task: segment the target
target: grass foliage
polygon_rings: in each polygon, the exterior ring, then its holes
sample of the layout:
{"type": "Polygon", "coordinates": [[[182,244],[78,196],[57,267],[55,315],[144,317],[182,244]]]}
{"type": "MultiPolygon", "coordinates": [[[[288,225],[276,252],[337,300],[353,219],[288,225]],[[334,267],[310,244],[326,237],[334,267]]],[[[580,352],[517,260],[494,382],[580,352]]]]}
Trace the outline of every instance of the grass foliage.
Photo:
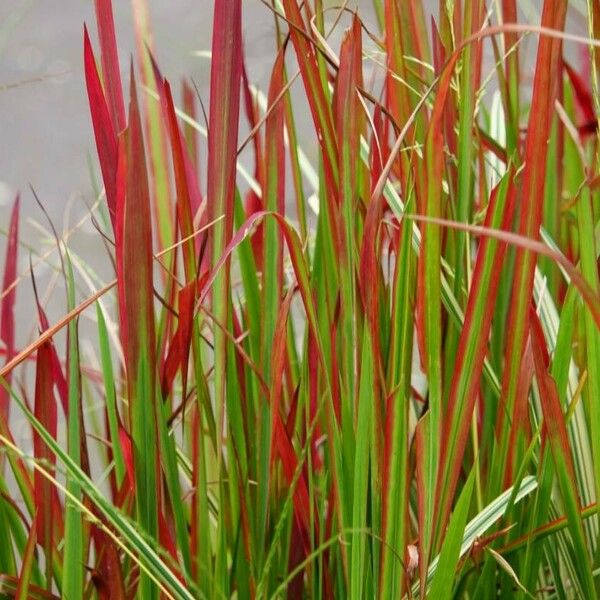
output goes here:
{"type": "Polygon", "coordinates": [[[264,0],[260,7],[276,31],[269,88],[259,91],[248,79],[244,56],[244,12],[256,10],[260,0],[215,1],[209,98],[203,104],[190,82],[184,82],[180,102],[154,58],[146,1],[133,2],[137,58],[123,82],[110,0],[95,0],[96,31],[83,33],[83,66],[102,186],[92,215],[115,279],[102,283],[81,261],[66,237],[55,239],[67,299],[64,318],[50,322],[34,267],[20,273],[19,198],[7,226],[0,317],[0,540],[0,596],[4,598],[240,598],[596,598],[600,591],[600,554],[597,500],[600,494],[600,168],[597,132],[600,1],[441,0],[433,17],[421,0],[374,0],[370,26],[349,4],[333,7],[320,0],[264,0]],[[39,335],[21,348],[16,341],[15,302],[29,280],[33,280],[39,335]],[[31,452],[16,443],[13,422],[24,415],[34,436],[31,452]],[[85,311],[97,330],[85,340],[78,324],[85,311]],[[25,376],[25,364],[35,366],[35,378],[25,376]],[[97,290],[86,296],[82,281],[97,290]]]}

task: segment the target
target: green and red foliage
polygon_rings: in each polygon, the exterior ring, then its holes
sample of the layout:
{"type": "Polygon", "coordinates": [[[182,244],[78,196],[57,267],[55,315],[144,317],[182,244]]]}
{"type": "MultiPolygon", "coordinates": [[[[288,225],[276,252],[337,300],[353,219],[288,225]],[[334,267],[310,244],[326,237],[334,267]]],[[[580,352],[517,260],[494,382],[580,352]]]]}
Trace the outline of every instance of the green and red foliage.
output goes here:
{"type": "Polygon", "coordinates": [[[594,598],[600,589],[597,499],[600,492],[600,343],[598,85],[600,3],[532,2],[473,0],[440,3],[434,18],[423,1],[373,0],[381,30],[373,32],[360,13],[325,7],[321,0],[259,3],[277,32],[267,93],[253,87],[244,61],[244,13],[256,0],[218,0],[214,10],[207,131],[197,122],[197,100],[188,81],[183,83],[181,107],[154,58],[147,2],[133,2],[138,76],[132,62],[126,111],[111,0],[95,0],[100,60],[84,28],[83,67],[103,191],[98,209],[115,278],[87,297],[78,297],[75,255],[66,238],[57,243],[68,301],[66,315],[51,326],[36,290],[39,333],[26,343],[15,335],[15,297],[19,284],[19,198],[8,224],[0,312],[1,372],[0,420],[0,538],[0,596],[23,598],[492,598],[594,598]],[[80,355],[79,317],[96,303],[94,351],[80,355]],[[13,417],[23,413],[33,430],[33,455],[15,441],[13,417]],[[565,32],[569,10],[588,18],[588,32],[565,32]],[[589,52],[590,76],[574,63],[572,48],[589,52]],[[302,149],[296,122],[315,133],[313,147],[302,149]],[[29,361],[36,366],[33,392],[24,372],[29,361]],[[523,20],[538,7],[541,23],[523,20]],[[239,162],[250,153],[253,175],[239,162]],[[197,139],[207,135],[206,162],[197,139]],[[93,481],[101,469],[107,484],[93,481]]]}

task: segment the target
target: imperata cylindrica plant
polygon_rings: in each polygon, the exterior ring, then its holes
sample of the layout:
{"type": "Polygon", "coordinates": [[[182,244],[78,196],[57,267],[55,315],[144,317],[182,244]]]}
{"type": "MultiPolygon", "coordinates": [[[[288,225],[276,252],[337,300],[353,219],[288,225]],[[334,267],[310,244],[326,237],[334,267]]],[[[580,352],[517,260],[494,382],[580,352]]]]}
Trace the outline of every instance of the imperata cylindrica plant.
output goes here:
{"type": "Polygon", "coordinates": [[[213,22],[211,38],[190,49],[206,77],[175,82],[161,64],[161,42],[152,37],[153,3],[137,0],[124,8],[108,0],[94,0],[94,21],[82,26],[80,77],[89,107],[90,180],[84,217],[60,230],[44,210],[43,181],[0,208],[4,233],[0,311],[0,573],[0,598],[194,599],[597,598],[600,592],[598,497],[600,493],[600,351],[598,71],[600,64],[600,1],[530,0],[378,0],[336,4],[319,0],[226,0],[190,2],[190,10],[213,22]],[[269,57],[258,69],[247,35],[258,23],[269,31],[269,57]],[[76,235],[87,223],[94,232],[94,258],[83,259],[76,235]],[[133,28],[120,19],[131,10],[133,28]]]}

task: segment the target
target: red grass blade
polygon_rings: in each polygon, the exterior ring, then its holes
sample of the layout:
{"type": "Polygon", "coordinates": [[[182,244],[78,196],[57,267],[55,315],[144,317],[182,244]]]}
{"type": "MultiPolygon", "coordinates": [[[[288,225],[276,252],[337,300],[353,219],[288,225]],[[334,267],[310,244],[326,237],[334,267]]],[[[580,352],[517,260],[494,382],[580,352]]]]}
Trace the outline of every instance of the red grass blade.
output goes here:
{"type": "Polygon", "coordinates": [[[253,97],[245,63],[242,59],[242,85],[244,105],[245,112],[250,129],[255,132],[252,139],[255,167],[255,179],[261,182],[265,180],[265,165],[261,132],[259,126],[259,120],[260,116],[257,104],[253,97]]]}
{"type": "MultiPolygon", "coordinates": [[[[464,324],[459,340],[455,364],[445,414],[442,441],[441,458],[444,470],[439,475],[447,480],[440,485],[448,490],[441,499],[440,512],[441,518],[444,522],[448,517],[462,465],[471,419],[479,391],[489,333],[492,323],[493,311],[498,291],[499,277],[492,277],[490,281],[484,280],[487,259],[493,261],[492,272],[498,273],[502,266],[507,248],[505,244],[495,245],[490,238],[484,238],[479,248],[465,314],[464,324]],[[477,306],[481,301],[481,294],[484,294],[485,304],[482,321],[476,314],[477,306]],[[473,350],[467,361],[466,355],[471,346],[473,350]]],[[[506,199],[499,197],[499,187],[493,190],[486,216],[485,225],[490,226],[496,212],[502,214],[502,227],[508,230],[511,226],[516,204],[517,194],[516,186],[509,184],[509,190],[504,192],[506,199]],[[496,210],[496,205],[502,201],[501,210],[496,210]]]]}
{"type": "MultiPolygon", "coordinates": [[[[170,137],[177,198],[176,207],[177,224],[182,238],[187,238],[192,235],[194,228],[194,220],[199,221],[201,225],[206,225],[206,212],[203,203],[197,174],[195,170],[196,159],[190,157],[190,151],[178,125],[174,102],[169,84],[162,74],[152,54],[148,51],[150,63],[152,67],[157,90],[160,99],[162,116],[165,131],[170,137]]],[[[195,254],[203,244],[207,234],[203,234],[187,241],[183,245],[184,263],[187,282],[191,281],[195,276],[196,271],[195,260],[195,254]]]]}
{"type": "Polygon", "coordinates": [[[451,220],[413,215],[406,215],[406,218],[417,221],[429,222],[442,226],[469,232],[475,235],[487,237],[499,240],[524,251],[550,258],[565,271],[572,283],[577,289],[590,312],[596,324],[600,329],[600,296],[590,285],[571,261],[560,251],[552,248],[537,239],[533,239],[512,232],[463,223],[451,220]]]}
{"type": "Polygon", "coordinates": [[[593,100],[590,87],[578,73],[564,60],[563,65],[566,71],[574,91],[576,103],[582,118],[581,122],[578,127],[580,133],[583,137],[587,134],[596,132],[598,125],[595,113],[593,100]]]}
{"type": "Polygon", "coordinates": [[[530,305],[530,333],[536,377],[540,393],[540,399],[544,420],[544,430],[548,438],[556,467],[557,479],[564,504],[573,545],[578,557],[577,574],[585,597],[594,597],[596,593],[591,561],[581,513],[581,508],[574,462],[569,440],[565,418],[563,414],[556,383],[548,371],[550,361],[541,324],[534,307],[530,305]]]}
{"type": "Polygon", "coordinates": [[[118,133],[124,129],[126,125],[125,107],[123,95],[113,16],[111,0],[95,0],[96,19],[101,51],[101,60],[104,83],[114,129],[118,133]]]}
{"type": "Polygon", "coordinates": [[[92,573],[91,579],[98,595],[99,600],[126,600],[125,585],[121,568],[121,563],[117,547],[115,544],[103,530],[94,525],[91,529],[91,534],[93,538],[97,556],[97,562],[95,570],[92,573]]]}
{"type": "MultiPolygon", "coordinates": [[[[514,50],[506,59],[506,74],[505,83],[506,89],[504,103],[505,101],[505,112],[507,120],[507,144],[509,148],[520,152],[517,136],[519,125],[519,91],[520,79],[519,66],[518,33],[507,31],[504,34],[504,48],[505,52],[514,48],[514,50]]],[[[517,0],[502,0],[502,20],[504,24],[516,24],[518,21],[517,0]]]]}
{"type": "Polygon", "coordinates": [[[427,572],[429,564],[429,554],[431,542],[430,537],[431,533],[427,526],[427,515],[431,515],[434,509],[430,504],[433,494],[427,491],[427,475],[431,468],[426,462],[432,458],[427,449],[427,439],[430,434],[430,413],[426,413],[417,423],[415,431],[415,444],[416,466],[415,470],[417,491],[419,550],[419,574],[421,583],[420,590],[421,599],[426,598],[426,588],[427,572]]]}
{"type": "MultiPolygon", "coordinates": [[[[14,309],[16,298],[17,261],[20,200],[18,194],[12,208],[7,240],[2,289],[0,296],[0,339],[3,343],[5,348],[5,363],[9,363],[15,354],[15,330],[14,309]]],[[[9,411],[9,394],[4,387],[0,385],[0,418],[3,422],[8,423],[9,411]]],[[[6,374],[6,383],[10,384],[11,372],[6,374]]]]}
{"type": "Polygon", "coordinates": [[[15,595],[15,600],[24,600],[30,597],[29,592],[33,565],[36,557],[35,553],[37,540],[38,518],[37,513],[33,520],[25,548],[22,557],[22,561],[18,584],[15,595]]]}
{"type": "Polygon", "coordinates": [[[210,117],[208,139],[208,197],[211,213],[211,221],[224,216],[224,223],[216,224],[213,230],[214,246],[212,250],[218,254],[213,257],[213,265],[230,238],[233,224],[233,203],[235,183],[235,172],[240,101],[240,85],[242,70],[241,37],[241,1],[236,0],[216,4],[215,8],[213,32],[228,32],[227,36],[216,33],[213,39],[212,52],[210,109],[210,117]]]}
{"type": "Polygon", "coordinates": [[[177,196],[177,216],[180,233],[182,238],[190,238],[183,246],[184,263],[187,282],[193,282],[196,276],[195,242],[192,236],[194,229],[193,221],[194,207],[199,207],[200,203],[198,186],[190,160],[177,122],[173,100],[169,83],[165,81],[164,94],[169,125],[168,129],[171,140],[171,144],[177,196]]]}
{"type": "Polygon", "coordinates": [[[388,58],[388,70],[386,78],[386,89],[389,99],[389,108],[397,123],[406,123],[411,111],[411,104],[408,93],[408,88],[402,81],[408,81],[408,77],[405,58],[408,41],[406,39],[407,33],[403,28],[400,4],[394,0],[385,0],[385,21],[386,25],[385,36],[385,46],[388,58]]]}
{"type": "MultiPolygon", "coordinates": [[[[118,281],[122,313],[121,318],[126,369],[131,429],[137,519],[141,528],[154,539],[158,539],[161,496],[159,480],[159,442],[157,429],[156,344],[153,300],[154,299],[151,206],[141,120],[132,65],[128,127],[120,139],[120,150],[126,152],[126,160],[119,156],[119,174],[123,176],[124,194],[118,193],[117,218],[118,281]]],[[[156,584],[143,572],[140,576],[138,592],[143,597],[158,598],[156,584]]]]}
{"type": "MultiPolygon", "coordinates": [[[[186,123],[184,126],[184,136],[188,153],[190,157],[195,171],[199,162],[199,152],[198,133],[194,127],[186,123]]],[[[185,79],[182,83],[182,102],[184,113],[194,120],[197,120],[197,115],[195,97],[195,91],[185,79]]]]}
{"type": "Polygon", "coordinates": [[[116,225],[116,214],[117,192],[116,188],[118,158],[118,144],[115,130],[104,94],[97,69],[96,64],[87,29],[84,26],[84,64],[87,92],[99,160],[104,183],[110,218],[114,229],[116,225]]]}
{"type": "MultiPolygon", "coordinates": [[[[210,260],[213,267],[226,256],[225,249],[231,237],[233,228],[238,132],[240,104],[240,88],[242,72],[242,47],[241,28],[242,6],[241,0],[215,3],[213,29],[208,147],[207,198],[210,221],[217,221],[211,231],[210,260]]],[[[216,328],[214,335],[214,396],[217,432],[217,473],[221,467],[226,405],[227,381],[227,336],[220,328],[216,328]]],[[[216,323],[229,323],[230,299],[230,283],[229,262],[225,258],[225,269],[221,272],[215,271],[214,285],[212,291],[212,310],[216,323]]],[[[225,525],[224,516],[220,510],[217,535],[223,535],[225,525]]],[[[216,578],[224,584],[226,572],[220,567],[216,578]]],[[[227,492],[219,485],[219,498],[227,492]]]]}
{"type": "MultiPolygon", "coordinates": [[[[272,379],[271,384],[271,421],[273,425],[272,432],[272,460],[277,454],[282,462],[287,483],[291,486],[298,464],[298,460],[293,446],[281,417],[280,408],[284,367],[286,356],[287,333],[286,328],[294,289],[292,288],[287,294],[280,307],[275,330],[271,366],[272,379]]],[[[294,506],[297,522],[306,536],[310,530],[310,505],[307,485],[304,476],[301,475],[294,493],[294,506]]]]}
{"type": "Polygon", "coordinates": [[[194,281],[179,291],[179,319],[177,329],[174,336],[162,371],[161,384],[164,398],[172,386],[177,370],[181,369],[183,391],[181,397],[186,398],[187,382],[187,368],[191,342],[196,283],[194,281]]]}
{"type": "MultiPolygon", "coordinates": [[[[148,94],[144,94],[141,98],[143,109],[144,129],[148,146],[148,172],[157,236],[157,243],[162,250],[171,245],[175,238],[175,227],[174,213],[170,204],[170,197],[171,193],[168,169],[168,152],[167,133],[160,117],[160,108],[148,94]]],[[[154,52],[154,44],[148,0],[136,0],[132,1],[135,38],[137,50],[137,58],[140,75],[140,81],[144,88],[154,90],[158,83],[155,79],[150,57],[154,52]]]]}
{"type": "Polygon", "coordinates": [[[126,334],[125,352],[127,368],[131,370],[128,378],[134,381],[137,377],[138,360],[142,353],[148,352],[150,365],[154,365],[155,346],[153,300],[154,291],[152,270],[153,264],[150,201],[143,137],[134,76],[132,70],[131,79],[131,96],[129,124],[125,137],[127,155],[124,205],[118,209],[122,218],[122,233],[119,237],[118,247],[120,251],[123,271],[119,283],[123,290],[126,334]]]}
{"type": "MultiPolygon", "coordinates": [[[[61,366],[61,362],[55,347],[53,339],[49,339],[48,342],[51,352],[52,374],[53,379],[58,391],[62,406],[65,416],[68,416],[68,386],[66,378],[61,366]]],[[[41,334],[49,330],[49,322],[46,314],[38,299],[37,292],[35,293],[41,334]]]]}
{"type": "MultiPolygon", "coordinates": [[[[285,160],[284,137],[284,103],[276,101],[283,87],[284,52],[280,49],[272,71],[268,94],[269,110],[266,120],[264,164],[264,178],[262,182],[263,196],[262,200],[266,209],[281,215],[285,215],[285,160]]],[[[283,296],[283,241],[281,231],[272,220],[266,222],[259,233],[263,242],[262,255],[260,262],[263,274],[262,301],[266,317],[262,320],[261,345],[261,362],[267,380],[271,375],[271,366],[272,346],[275,335],[277,312],[283,296]]]]}
{"type": "Polygon", "coordinates": [[[596,120],[592,95],[589,86],[577,72],[565,61],[563,61],[563,65],[575,92],[575,98],[580,109],[586,121],[594,121],[596,120]]]}
{"type": "Polygon", "coordinates": [[[124,460],[127,474],[127,481],[123,481],[124,491],[133,491],[135,488],[135,471],[133,455],[133,449],[131,439],[124,427],[120,423],[119,428],[119,437],[124,460]]]}
{"type": "MultiPolygon", "coordinates": [[[[544,185],[547,161],[548,139],[550,134],[551,118],[560,79],[562,42],[558,39],[542,36],[539,43],[530,116],[526,144],[522,191],[523,204],[520,215],[519,234],[533,240],[538,240],[544,205],[544,185]]],[[[528,250],[517,249],[510,311],[508,319],[508,341],[506,347],[507,362],[503,373],[501,410],[505,410],[511,417],[514,410],[521,358],[524,354],[529,316],[529,304],[532,294],[536,256],[528,250]]],[[[563,0],[545,0],[542,17],[542,26],[562,31],[566,19],[567,2],[563,0]]],[[[500,447],[504,449],[499,456],[499,468],[503,473],[507,468],[505,455],[509,430],[507,419],[502,432],[500,447]]]]}
{"type": "Polygon", "coordinates": [[[285,13],[290,23],[290,34],[296,53],[302,77],[307,93],[307,97],[317,132],[317,136],[322,147],[326,177],[331,187],[330,192],[335,197],[338,182],[337,157],[337,149],[334,132],[333,118],[325,90],[321,82],[316,54],[310,33],[306,28],[300,12],[297,0],[283,0],[285,13]]]}
{"type": "MultiPolygon", "coordinates": [[[[57,416],[56,403],[53,390],[52,369],[52,353],[48,341],[37,350],[34,415],[46,429],[52,437],[56,438],[57,430],[57,416]]],[[[47,567],[47,576],[51,576],[54,531],[53,506],[54,497],[56,493],[52,483],[37,470],[34,473],[34,496],[37,509],[37,537],[44,550],[47,567]]],[[[55,455],[46,445],[40,436],[34,431],[33,437],[34,453],[36,460],[43,461],[45,469],[52,473],[56,460],[55,455]]]]}
{"type": "Polygon", "coordinates": [[[559,452],[562,456],[570,479],[576,488],[575,469],[572,458],[567,429],[563,412],[555,383],[548,371],[550,362],[542,325],[536,312],[535,307],[531,306],[529,310],[531,326],[530,330],[532,353],[536,378],[540,387],[540,397],[544,420],[544,430],[553,448],[553,452],[559,452]]]}
{"type": "MultiPolygon", "coordinates": [[[[504,476],[504,486],[509,487],[513,480],[514,474],[512,470],[514,459],[527,445],[530,432],[530,424],[528,416],[528,409],[529,393],[535,371],[534,359],[530,341],[528,341],[523,358],[520,369],[515,402],[514,416],[509,438],[508,458],[507,463],[508,467],[504,476]]],[[[505,417],[500,417],[498,420],[497,432],[502,430],[500,425],[505,417]]]]}

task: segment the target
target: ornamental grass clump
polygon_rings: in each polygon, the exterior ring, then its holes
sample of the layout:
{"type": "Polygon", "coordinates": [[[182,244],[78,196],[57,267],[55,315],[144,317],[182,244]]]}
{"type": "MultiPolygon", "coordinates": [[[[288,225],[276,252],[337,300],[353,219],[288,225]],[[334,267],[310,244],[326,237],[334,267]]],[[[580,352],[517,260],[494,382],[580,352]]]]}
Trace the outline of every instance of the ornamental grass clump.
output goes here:
{"type": "Polygon", "coordinates": [[[66,237],[56,236],[54,251],[66,294],[64,318],[51,322],[37,288],[35,263],[20,273],[19,198],[8,221],[0,312],[1,366],[0,418],[0,596],[10,598],[352,598],[596,598],[600,593],[600,556],[597,499],[600,493],[600,167],[597,131],[600,1],[440,0],[438,10],[419,0],[375,0],[368,20],[350,5],[332,6],[319,0],[220,0],[214,3],[209,97],[185,81],[181,102],[155,60],[146,2],[133,2],[137,56],[122,79],[111,0],[95,0],[96,28],[83,28],[83,67],[102,191],[90,214],[114,278],[82,294],[82,263],[66,237]],[[263,91],[251,83],[244,60],[244,13],[259,8],[273,21],[274,41],[270,82],[263,91]],[[22,348],[15,343],[15,302],[31,280],[38,334],[22,348]],[[15,443],[14,415],[25,416],[33,433],[32,452],[15,443]],[[95,331],[82,353],[82,314],[94,321],[95,331]],[[35,377],[24,376],[25,364],[35,365],[35,377]]]}

